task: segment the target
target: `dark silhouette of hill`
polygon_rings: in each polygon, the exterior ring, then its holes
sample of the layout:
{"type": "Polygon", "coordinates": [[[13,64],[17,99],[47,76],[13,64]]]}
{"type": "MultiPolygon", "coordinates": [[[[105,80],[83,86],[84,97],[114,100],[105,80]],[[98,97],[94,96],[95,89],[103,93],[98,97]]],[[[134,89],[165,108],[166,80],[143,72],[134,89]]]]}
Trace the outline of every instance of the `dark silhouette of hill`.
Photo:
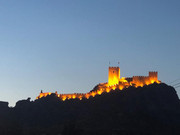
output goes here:
{"type": "Polygon", "coordinates": [[[117,89],[108,93],[103,93],[102,95],[96,96],[93,98],[85,99],[81,100],[77,99],[62,101],[54,94],[34,101],[30,101],[30,99],[18,101],[14,108],[8,108],[6,103],[0,103],[0,134],[5,135],[17,135],[60,135],[58,134],[67,135],[136,135],[167,135],[180,134],[180,102],[178,97],[174,88],[163,83],[159,84],[154,83],[154,84],[138,88],[130,87],[121,91],[117,89]]]}

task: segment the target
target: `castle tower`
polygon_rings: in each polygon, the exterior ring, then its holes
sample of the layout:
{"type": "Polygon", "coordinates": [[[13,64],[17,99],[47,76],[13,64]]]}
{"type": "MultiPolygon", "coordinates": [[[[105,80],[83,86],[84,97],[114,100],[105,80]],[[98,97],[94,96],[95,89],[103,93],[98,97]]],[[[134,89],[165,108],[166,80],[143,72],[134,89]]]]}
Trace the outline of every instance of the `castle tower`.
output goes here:
{"type": "Polygon", "coordinates": [[[158,81],[158,72],[149,72],[149,79],[152,81],[158,81]]]}
{"type": "Polygon", "coordinates": [[[119,83],[120,75],[120,68],[118,67],[109,67],[109,72],[108,81],[108,85],[115,85],[119,83]]]}

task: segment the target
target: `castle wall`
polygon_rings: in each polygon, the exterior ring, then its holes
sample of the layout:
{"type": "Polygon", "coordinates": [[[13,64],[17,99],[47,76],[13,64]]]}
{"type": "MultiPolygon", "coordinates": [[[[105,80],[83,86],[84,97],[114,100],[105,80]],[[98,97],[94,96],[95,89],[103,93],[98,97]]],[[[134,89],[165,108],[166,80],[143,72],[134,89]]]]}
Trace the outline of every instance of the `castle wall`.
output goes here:
{"type": "MultiPolygon", "coordinates": [[[[139,86],[143,87],[144,85],[148,85],[153,83],[155,82],[160,83],[160,81],[158,79],[158,72],[149,72],[149,76],[136,76],[124,78],[120,78],[120,68],[118,67],[109,67],[109,72],[108,83],[101,83],[97,86],[95,87],[97,88],[87,93],[81,93],[63,94],[58,94],[57,92],[53,93],[60,98],[60,99],[64,101],[70,99],[78,99],[82,100],[84,98],[88,99],[91,97],[95,97],[96,95],[100,95],[104,92],[108,93],[112,90],[118,89],[122,90],[125,88],[129,88],[127,87],[133,86],[137,87],[139,86]]],[[[53,94],[49,92],[43,93],[41,89],[41,92],[37,98],[35,99],[37,99],[41,98],[53,94]]]]}
{"type": "Polygon", "coordinates": [[[109,72],[108,81],[108,85],[111,85],[109,86],[114,85],[115,85],[119,83],[120,75],[120,68],[118,67],[109,67],[109,72]]]}
{"type": "Polygon", "coordinates": [[[133,80],[132,83],[135,84],[137,85],[135,86],[142,86],[146,84],[149,80],[149,77],[147,76],[133,76],[133,80]]]}
{"type": "Polygon", "coordinates": [[[155,82],[159,82],[158,79],[158,72],[149,72],[149,76],[133,76],[132,83],[136,85],[136,86],[140,86],[147,85],[151,84],[155,82]]]}

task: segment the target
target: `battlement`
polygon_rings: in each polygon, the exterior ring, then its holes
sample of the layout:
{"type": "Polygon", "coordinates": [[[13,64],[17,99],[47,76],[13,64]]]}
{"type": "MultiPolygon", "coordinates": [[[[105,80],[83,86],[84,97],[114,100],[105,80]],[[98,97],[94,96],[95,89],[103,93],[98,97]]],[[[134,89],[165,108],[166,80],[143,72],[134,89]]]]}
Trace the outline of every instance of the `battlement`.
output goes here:
{"type": "Polygon", "coordinates": [[[155,82],[159,82],[158,79],[158,72],[154,71],[150,71],[149,74],[149,76],[133,76],[132,83],[138,86],[142,86],[146,84],[147,85],[155,82]]]}
{"type": "MultiPolygon", "coordinates": [[[[154,71],[150,71],[149,74],[149,76],[142,76],[124,77],[120,78],[120,68],[118,67],[109,67],[109,70],[108,83],[100,83],[91,91],[87,93],[81,93],[63,94],[58,94],[57,92],[53,93],[58,97],[63,101],[71,99],[78,99],[82,100],[83,98],[88,99],[91,97],[95,97],[96,95],[100,95],[104,92],[108,93],[112,90],[119,89],[119,90],[123,90],[124,88],[128,88],[129,86],[140,87],[138,86],[142,87],[145,85],[153,84],[154,82],[159,83],[161,82],[158,79],[158,72],[154,71]]],[[[52,94],[52,93],[48,92],[44,93],[41,90],[41,92],[37,98],[36,99],[42,98],[52,94]]]]}
{"type": "Polygon", "coordinates": [[[111,66],[113,67],[109,66],[109,68],[118,69],[119,69],[119,67],[115,67],[111,66]]]}
{"type": "Polygon", "coordinates": [[[158,74],[159,73],[155,71],[151,71],[150,73],[149,71],[149,77],[156,77],[157,79],[158,74]]]}
{"type": "Polygon", "coordinates": [[[149,76],[147,76],[133,76],[133,78],[145,78],[149,76]]]}
{"type": "Polygon", "coordinates": [[[153,74],[157,75],[159,73],[156,71],[149,71],[149,75],[153,74]]]}

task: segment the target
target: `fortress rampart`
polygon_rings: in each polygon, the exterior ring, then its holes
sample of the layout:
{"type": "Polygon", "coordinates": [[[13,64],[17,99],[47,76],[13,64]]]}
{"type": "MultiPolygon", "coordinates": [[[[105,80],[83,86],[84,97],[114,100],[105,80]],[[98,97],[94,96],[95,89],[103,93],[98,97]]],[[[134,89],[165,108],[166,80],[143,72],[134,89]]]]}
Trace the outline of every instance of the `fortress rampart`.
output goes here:
{"type": "Polygon", "coordinates": [[[158,75],[157,77],[158,73],[159,72],[156,72],[152,71],[154,72],[149,72],[149,76],[133,76],[132,81],[131,83],[137,85],[135,86],[140,86],[147,85],[151,84],[155,82],[158,82],[158,75]]]}
{"type": "MultiPolygon", "coordinates": [[[[130,86],[139,87],[139,86],[142,87],[145,85],[153,84],[154,82],[159,83],[161,82],[158,79],[158,72],[154,71],[149,72],[149,75],[147,76],[136,76],[124,78],[125,77],[120,78],[120,68],[118,67],[109,67],[109,70],[108,83],[102,83],[98,84],[94,90],[87,93],[81,93],[63,94],[58,94],[56,91],[54,94],[62,100],[74,99],[78,99],[82,100],[84,98],[88,99],[91,97],[95,97],[96,95],[100,95],[104,92],[108,93],[113,90],[117,89],[122,90],[130,86]]],[[[36,99],[42,98],[52,94],[52,93],[48,92],[44,93],[41,90],[41,92],[37,98],[36,99]]]]}

